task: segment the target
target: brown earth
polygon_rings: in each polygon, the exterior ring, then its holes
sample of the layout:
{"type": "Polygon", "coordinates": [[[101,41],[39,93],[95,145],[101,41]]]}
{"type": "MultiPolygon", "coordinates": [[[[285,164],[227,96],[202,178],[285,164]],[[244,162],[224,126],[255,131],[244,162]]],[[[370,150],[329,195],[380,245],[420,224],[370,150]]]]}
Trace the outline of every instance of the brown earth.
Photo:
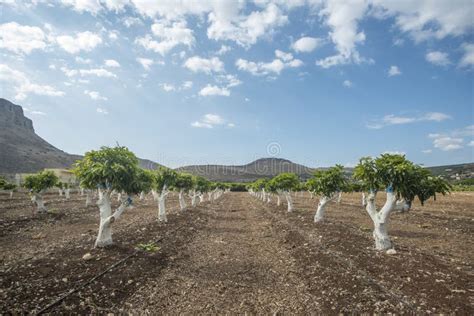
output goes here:
{"type": "Polygon", "coordinates": [[[17,193],[13,200],[0,194],[0,313],[37,312],[65,293],[80,286],[113,264],[128,256],[127,260],[47,311],[51,313],[112,313],[129,312],[137,314],[262,313],[302,314],[315,313],[334,314],[344,312],[447,313],[474,314],[473,256],[474,198],[473,193],[458,193],[429,202],[423,207],[416,205],[409,214],[393,214],[390,231],[398,254],[390,255],[374,251],[370,228],[372,224],[360,205],[360,194],[345,194],[340,204],[328,204],[326,223],[314,224],[312,219],[317,201],[304,194],[295,198],[295,211],[287,214],[285,206],[263,203],[245,193],[228,193],[213,203],[207,202],[179,213],[175,195],[167,200],[170,215],[166,224],[158,223],[156,203],[149,197],[144,201],[137,201],[134,209],[126,211],[114,225],[114,246],[104,249],[92,249],[98,225],[98,210],[96,206],[84,207],[84,198],[74,193],[69,201],[52,193],[46,197],[49,214],[33,217],[33,206],[26,195],[17,193]],[[136,245],[153,241],[159,248],[156,252],[136,251],[136,245]],[[85,261],[81,256],[90,252],[93,259],[85,261]]]}

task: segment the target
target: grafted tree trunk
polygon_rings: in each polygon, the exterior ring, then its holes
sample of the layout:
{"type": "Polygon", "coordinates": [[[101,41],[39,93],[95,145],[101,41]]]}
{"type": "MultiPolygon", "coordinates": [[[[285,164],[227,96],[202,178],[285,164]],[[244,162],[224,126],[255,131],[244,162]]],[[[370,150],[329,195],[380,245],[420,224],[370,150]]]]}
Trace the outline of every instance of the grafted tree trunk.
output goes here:
{"type": "Polygon", "coordinates": [[[13,195],[14,191],[12,189],[10,192],[10,199],[14,198],[13,197],[13,195]]]}
{"type": "Polygon", "coordinates": [[[367,204],[366,196],[364,192],[362,194],[362,206],[364,206],[364,208],[367,204]]]}
{"type": "Polygon", "coordinates": [[[86,193],[86,202],[85,206],[87,207],[92,204],[92,194],[91,190],[87,190],[86,193]]]}
{"type": "Polygon", "coordinates": [[[59,196],[62,196],[63,194],[63,190],[62,189],[58,189],[59,196]]]}
{"type": "Polygon", "coordinates": [[[46,213],[47,211],[47,210],[44,203],[43,197],[43,193],[42,191],[38,193],[33,193],[32,200],[37,206],[36,213],[46,213]]]}
{"type": "Polygon", "coordinates": [[[315,214],[314,221],[316,223],[322,222],[324,219],[325,214],[325,210],[326,204],[330,201],[330,197],[323,196],[319,201],[317,210],[315,214]]]}
{"type": "Polygon", "coordinates": [[[68,188],[66,189],[65,190],[65,197],[66,199],[70,199],[70,189],[68,188]]]}
{"type": "Polygon", "coordinates": [[[280,196],[281,195],[277,194],[277,206],[280,206],[281,205],[281,201],[280,196]]]}
{"type": "Polygon", "coordinates": [[[185,209],[186,207],[186,205],[183,194],[184,192],[184,191],[182,188],[179,192],[179,199],[180,209],[181,211],[185,209]]]}
{"type": "Polygon", "coordinates": [[[202,192],[199,196],[200,203],[203,203],[205,199],[205,197],[203,193],[202,192]]]}
{"type": "Polygon", "coordinates": [[[338,204],[341,202],[342,196],[342,192],[338,192],[337,196],[337,200],[336,200],[338,204]]]}
{"type": "Polygon", "coordinates": [[[288,207],[287,211],[290,212],[294,211],[293,210],[293,202],[292,200],[291,193],[287,191],[285,192],[284,192],[287,202],[288,207]]]}
{"type": "Polygon", "coordinates": [[[139,198],[140,200],[144,200],[145,198],[145,193],[146,192],[142,191],[141,190],[139,198]]]}
{"type": "Polygon", "coordinates": [[[375,248],[378,250],[387,250],[391,248],[392,244],[390,238],[388,234],[388,229],[389,217],[394,208],[396,201],[396,196],[392,191],[387,191],[387,196],[386,201],[384,205],[381,210],[377,212],[375,204],[375,193],[371,192],[367,199],[367,205],[366,209],[374,224],[374,228],[373,235],[375,242],[375,248]]]}
{"type": "Polygon", "coordinates": [[[99,191],[99,199],[97,202],[100,212],[100,221],[99,232],[95,243],[95,247],[104,247],[113,244],[112,235],[112,225],[120,216],[123,212],[129,205],[128,200],[122,201],[118,209],[112,214],[110,198],[110,193],[107,189],[105,192],[99,191]]]}

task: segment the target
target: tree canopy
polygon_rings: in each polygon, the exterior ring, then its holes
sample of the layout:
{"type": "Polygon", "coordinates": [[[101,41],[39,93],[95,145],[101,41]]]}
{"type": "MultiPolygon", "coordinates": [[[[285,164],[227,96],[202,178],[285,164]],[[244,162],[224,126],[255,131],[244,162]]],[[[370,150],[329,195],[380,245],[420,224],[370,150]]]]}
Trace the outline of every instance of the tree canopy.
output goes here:
{"type": "Polygon", "coordinates": [[[25,179],[23,186],[24,187],[35,193],[39,193],[42,191],[55,186],[58,181],[58,177],[51,171],[43,171],[36,174],[27,176],[25,179]]]}
{"type": "Polygon", "coordinates": [[[129,194],[139,193],[141,191],[138,179],[139,170],[138,159],[128,148],[122,146],[112,147],[104,147],[99,150],[93,150],[86,153],[83,159],[77,162],[73,171],[79,180],[82,188],[93,189],[97,188],[113,190],[120,192],[123,191],[129,194]]]}
{"type": "Polygon", "coordinates": [[[411,203],[417,196],[422,204],[432,196],[435,197],[437,193],[445,194],[450,191],[451,187],[446,181],[438,177],[433,176],[429,170],[417,165],[406,159],[404,155],[390,154],[383,154],[379,157],[375,158],[367,157],[361,158],[359,164],[355,167],[354,174],[354,179],[359,180],[367,190],[375,192],[381,188],[385,188],[389,191],[395,192],[398,198],[402,198],[411,203]]]}
{"type": "Polygon", "coordinates": [[[321,170],[315,171],[313,177],[308,180],[306,184],[308,190],[322,196],[331,197],[334,193],[344,191],[347,185],[347,181],[344,175],[343,166],[339,165],[334,166],[326,170],[321,170]]]}
{"type": "Polygon", "coordinates": [[[281,173],[273,178],[271,181],[273,181],[274,185],[277,190],[290,191],[298,188],[300,183],[297,175],[293,173],[281,173]]]}
{"type": "Polygon", "coordinates": [[[156,172],[155,174],[153,187],[159,192],[162,192],[165,187],[169,189],[173,188],[175,185],[178,174],[173,170],[168,168],[162,167],[160,167],[156,172]]]}
{"type": "Polygon", "coordinates": [[[183,173],[177,173],[176,176],[174,183],[174,185],[177,189],[182,190],[186,190],[184,191],[190,190],[193,186],[193,177],[191,174],[183,173]]]}

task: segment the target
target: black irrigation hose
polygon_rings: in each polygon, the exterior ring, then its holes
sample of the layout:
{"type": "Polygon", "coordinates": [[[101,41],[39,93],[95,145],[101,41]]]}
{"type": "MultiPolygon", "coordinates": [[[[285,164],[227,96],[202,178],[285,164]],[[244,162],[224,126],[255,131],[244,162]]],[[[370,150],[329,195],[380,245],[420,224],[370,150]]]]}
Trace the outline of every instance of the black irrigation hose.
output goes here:
{"type": "MultiPolygon", "coordinates": [[[[107,273],[111,270],[120,265],[132,257],[136,256],[142,250],[136,250],[132,253],[125,257],[126,258],[121,259],[110,266],[103,271],[96,275],[92,278],[81,285],[75,288],[64,294],[54,301],[46,306],[34,315],[39,315],[43,314],[50,309],[60,303],[68,297],[73,294],[79,291],[85,287],[101,277],[107,273]]],[[[154,241],[156,243],[161,242],[166,236],[177,231],[186,226],[183,224],[170,232],[165,236],[163,236],[154,241]]]]}

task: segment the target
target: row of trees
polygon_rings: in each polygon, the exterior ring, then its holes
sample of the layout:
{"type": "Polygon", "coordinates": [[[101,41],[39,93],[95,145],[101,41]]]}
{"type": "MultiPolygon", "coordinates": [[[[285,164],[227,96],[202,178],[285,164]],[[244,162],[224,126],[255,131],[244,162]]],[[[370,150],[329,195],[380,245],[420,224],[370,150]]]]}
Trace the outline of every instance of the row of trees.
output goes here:
{"type": "Polygon", "coordinates": [[[300,183],[296,175],[289,173],[281,174],[269,180],[263,179],[258,180],[248,186],[249,193],[269,203],[271,196],[276,194],[278,206],[280,202],[280,194],[286,197],[289,213],[294,209],[290,191],[299,190],[303,187],[312,194],[319,196],[319,201],[313,221],[318,223],[323,221],[327,204],[336,199],[340,200],[341,192],[362,192],[363,198],[363,204],[374,225],[373,235],[376,249],[381,250],[391,249],[392,244],[388,234],[388,226],[390,215],[395,211],[404,212],[410,210],[413,201],[418,198],[422,205],[433,196],[436,200],[436,193],[445,194],[451,190],[450,184],[441,178],[433,176],[429,170],[413,163],[402,155],[390,154],[383,154],[378,158],[367,157],[361,158],[354,171],[352,179],[346,176],[342,166],[337,165],[326,170],[319,170],[305,183],[300,183]],[[386,190],[386,201],[382,208],[378,210],[375,203],[377,193],[386,190]]]}
{"type": "Polygon", "coordinates": [[[0,190],[4,190],[9,192],[10,196],[10,199],[13,195],[13,193],[17,186],[15,184],[8,182],[5,178],[0,176],[0,190]]]}
{"type": "MultiPolygon", "coordinates": [[[[192,207],[205,200],[205,194],[207,194],[207,201],[213,201],[229,190],[225,184],[210,182],[204,178],[177,172],[167,168],[163,168],[153,171],[140,168],[137,157],[125,147],[116,147],[103,147],[99,150],[87,152],[82,160],[77,162],[73,171],[79,181],[80,188],[86,190],[86,205],[91,201],[91,192],[97,192],[98,197],[97,204],[99,208],[100,218],[99,232],[95,243],[95,247],[102,247],[112,244],[112,225],[122,214],[125,210],[132,207],[134,197],[139,196],[142,200],[145,195],[151,193],[158,204],[158,219],[163,222],[167,222],[166,209],[166,198],[171,191],[177,191],[181,210],[186,209],[185,195],[189,195],[192,207]],[[113,211],[111,200],[113,193],[117,194],[118,208],[113,211]]],[[[44,192],[48,189],[58,185],[58,178],[50,171],[44,171],[25,178],[24,187],[30,190],[33,200],[37,206],[37,212],[46,212],[43,197],[44,192]]]]}

